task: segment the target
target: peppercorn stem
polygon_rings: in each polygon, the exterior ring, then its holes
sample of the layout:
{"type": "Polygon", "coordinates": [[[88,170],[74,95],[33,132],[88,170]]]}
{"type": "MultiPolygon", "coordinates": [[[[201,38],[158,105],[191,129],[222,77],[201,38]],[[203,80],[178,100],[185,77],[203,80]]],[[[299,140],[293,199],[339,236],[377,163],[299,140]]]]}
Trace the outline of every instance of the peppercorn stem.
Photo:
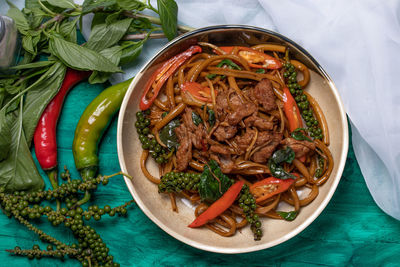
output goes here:
{"type": "MultiPolygon", "coordinates": [[[[97,172],[97,167],[87,167],[89,168],[85,168],[80,171],[82,180],[85,181],[86,181],[89,179],[94,178],[97,172]]],[[[85,193],[84,197],[76,203],[76,206],[79,206],[84,204],[89,201],[91,196],[88,190],[86,190],[85,193]]]]}
{"type": "MultiPolygon", "coordinates": [[[[49,178],[51,184],[54,190],[58,188],[58,172],[57,168],[55,168],[47,172],[47,174],[49,178]]],[[[58,212],[61,206],[61,204],[58,198],[56,201],[57,209],[58,212]]]]}

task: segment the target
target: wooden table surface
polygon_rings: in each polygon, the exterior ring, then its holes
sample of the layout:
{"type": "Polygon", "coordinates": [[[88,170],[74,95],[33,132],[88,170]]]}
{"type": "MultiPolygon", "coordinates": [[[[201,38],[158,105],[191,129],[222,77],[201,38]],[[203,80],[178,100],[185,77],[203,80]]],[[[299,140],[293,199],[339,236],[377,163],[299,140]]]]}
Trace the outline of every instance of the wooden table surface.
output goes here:
{"type": "MultiPolygon", "coordinates": [[[[110,248],[110,252],[122,266],[208,266],[212,265],[225,266],[297,266],[301,265],[308,266],[316,265],[331,266],[399,266],[400,246],[400,222],[386,215],[375,204],[367,188],[350,145],[346,166],[340,183],[330,203],[318,218],[304,231],[285,243],[266,250],[238,255],[221,255],[198,250],[176,240],[164,232],[145,216],[135,204],[128,209],[129,216],[110,218],[106,216],[100,222],[92,222],[110,248]]],[[[103,85],[90,85],[85,82],[75,87],[67,98],[58,127],[59,158],[60,166],[68,165],[74,177],[78,177],[74,167],[71,145],[75,128],[82,112],[90,102],[104,87],[103,85]]],[[[38,243],[45,250],[46,244],[37,241],[38,237],[16,221],[0,214],[0,266],[56,266],[60,265],[79,266],[79,262],[66,258],[64,262],[53,259],[30,260],[21,257],[11,256],[3,250],[19,246],[23,248],[29,248],[38,243]]],[[[101,172],[105,174],[119,172],[116,143],[116,117],[101,142],[100,152],[101,172]]],[[[105,187],[100,187],[95,194],[95,204],[100,205],[119,205],[132,198],[122,178],[116,177],[105,187]]],[[[37,226],[67,243],[74,240],[69,230],[62,226],[52,227],[45,220],[37,226]]]]}

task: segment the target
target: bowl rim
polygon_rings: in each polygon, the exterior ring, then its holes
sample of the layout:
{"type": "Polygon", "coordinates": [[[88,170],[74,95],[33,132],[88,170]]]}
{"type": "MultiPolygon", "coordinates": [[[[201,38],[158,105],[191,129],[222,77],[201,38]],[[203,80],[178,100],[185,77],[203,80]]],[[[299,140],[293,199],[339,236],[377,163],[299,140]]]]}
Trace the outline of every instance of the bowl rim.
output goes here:
{"type": "MultiPolygon", "coordinates": [[[[145,207],[142,200],[137,196],[134,188],[129,178],[124,177],[127,186],[131,194],[139,207],[149,219],[153,221],[157,226],[176,239],[186,244],[199,249],[211,252],[227,254],[235,254],[251,252],[266,249],[282,243],[292,238],[301,232],[311,224],[321,213],[330,201],[335,191],[342,176],[346,161],[348,151],[349,141],[348,125],[347,118],[343,103],[336,87],[331,78],[317,61],[303,48],[295,42],[288,38],[276,32],[262,28],[253,26],[236,24],[230,24],[228,25],[217,25],[200,28],[177,37],[165,45],[153,56],[145,63],[138,73],[143,73],[148,66],[156,58],[169,48],[178,42],[193,35],[200,33],[214,30],[229,29],[238,29],[253,30],[273,35],[292,45],[301,51],[305,56],[311,60],[329,83],[329,86],[332,90],[335,98],[339,105],[340,116],[343,122],[343,140],[341,148],[342,151],[340,157],[341,160],[338,165],[337,173],[337,177],[331,185],[325,198],[311,216],[309,217],[296,228],[278,239],[246,248],[221,248],[203,244],[186,237],[178,232],[172,230],[164,224],[149,210],[145,207]]],[[[125,95],[119,113],[117,129],[117,148],[119,161],[121,169],[126,174],[127,170],[123,154],[122,136],[122,132],[124,117],[127,106],[135,85],[142,75],[137,75],[132,81],[125,95]]]]}

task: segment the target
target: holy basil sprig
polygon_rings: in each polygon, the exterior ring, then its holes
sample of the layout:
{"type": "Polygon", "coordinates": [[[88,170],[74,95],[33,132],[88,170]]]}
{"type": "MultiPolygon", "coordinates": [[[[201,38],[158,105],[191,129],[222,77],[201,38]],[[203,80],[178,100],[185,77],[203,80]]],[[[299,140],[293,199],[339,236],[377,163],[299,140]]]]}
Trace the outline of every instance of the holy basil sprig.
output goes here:
{"type": "Polygon", "coordinates": [[[296,179],[296,177],[290,173],[286,172],[280,164],[284,162],[291,163],[295,157],[295,153],[294,152],[290,147],[285,147],[287,148],[275,151],[271,157],[268,162],[268,166],[272,175],[273,176],[277,178],[284,179],[293,178],[291,179],[296,179]]]}
{"type": "Polygon", "coordinates": [[[277,212],[280,216],[282,218],[287,221],[292,221],[297,217],[298,213],[297,211],[283,212],[285,211],[277,211],[277,212]]]}

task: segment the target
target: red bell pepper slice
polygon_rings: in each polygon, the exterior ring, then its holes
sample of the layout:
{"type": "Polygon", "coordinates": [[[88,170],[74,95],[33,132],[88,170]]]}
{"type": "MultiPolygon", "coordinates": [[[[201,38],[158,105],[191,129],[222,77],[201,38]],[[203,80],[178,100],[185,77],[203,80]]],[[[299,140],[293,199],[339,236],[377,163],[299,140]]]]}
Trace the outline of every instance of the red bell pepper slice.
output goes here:
{"type": "Polygon", "coordinates": [[[140,107],[141,110],[145,110],[149,108],[157,97],[162,87],[169,77],[188,59],[195,54],[202,52],[202,47],[195,45],[185,51],[175,56],[168,60],[159,68],[154,72],[146,84],[144,92],[141,98],[140,107]],[[153,96],[148,100],[147,95],[152,87],[153,89],[153,96]],[[153,87],[154,83],[154,89],[153,87]]]}
{"type": "Polygon", "coordinates": [[[287,87],[283,87],[283,93],[284,111],[289,123],[289,128],[291,132],[298,128],[302,128],[302,121],[299,108],[298,107],[295,100],[287,87]]]}
{"type": "Polygon", "coordinates": [[[212,103],[211,94],[211,89],[208,87],[204,87],[200,84],[196,82],[186,82],[182,85],[181,89],[184,91],[188,91],[192,96],[201,101],[212,103]]]}
{"type": "Polygon", "coordinates": [[[293,184],[295,180],[293,179],[286,179],[284,180],[273,177],[269,177],[253,184],[250,188],[250,192],[252,193],[255,198],[257,203],[261,202],[273,196],[286,191],[293,184]]]}
{"type": "Polygon", "coordinates": [[[240,192],[244,184],[244,181],[238,181],[230,187],[224,194],[205,211],[198,216],[188,227],[194,228],[202,226],[211,220],[215,218],[221,214],[226,210],[233,204],[240,192]]]}
{"type": "MultiPolygon", "coordinates": [[[[238,46],[239,54],[239,56],[246,60],[249,64],[249,66],[253,68],[274,69],[278,69],[282,67],[282,62],[275,58],[269,55],[251,48],[249,47],[238,46]],[[255,64],[257,63],[262,63],[260,64],[255,64]]],[[[235,46],[224,46],[219,48],[229,54],[231,53],[234,47],[235,46]]],[[[219,54],[218,51],[215,50],[215,53],[219,54]]]]}

